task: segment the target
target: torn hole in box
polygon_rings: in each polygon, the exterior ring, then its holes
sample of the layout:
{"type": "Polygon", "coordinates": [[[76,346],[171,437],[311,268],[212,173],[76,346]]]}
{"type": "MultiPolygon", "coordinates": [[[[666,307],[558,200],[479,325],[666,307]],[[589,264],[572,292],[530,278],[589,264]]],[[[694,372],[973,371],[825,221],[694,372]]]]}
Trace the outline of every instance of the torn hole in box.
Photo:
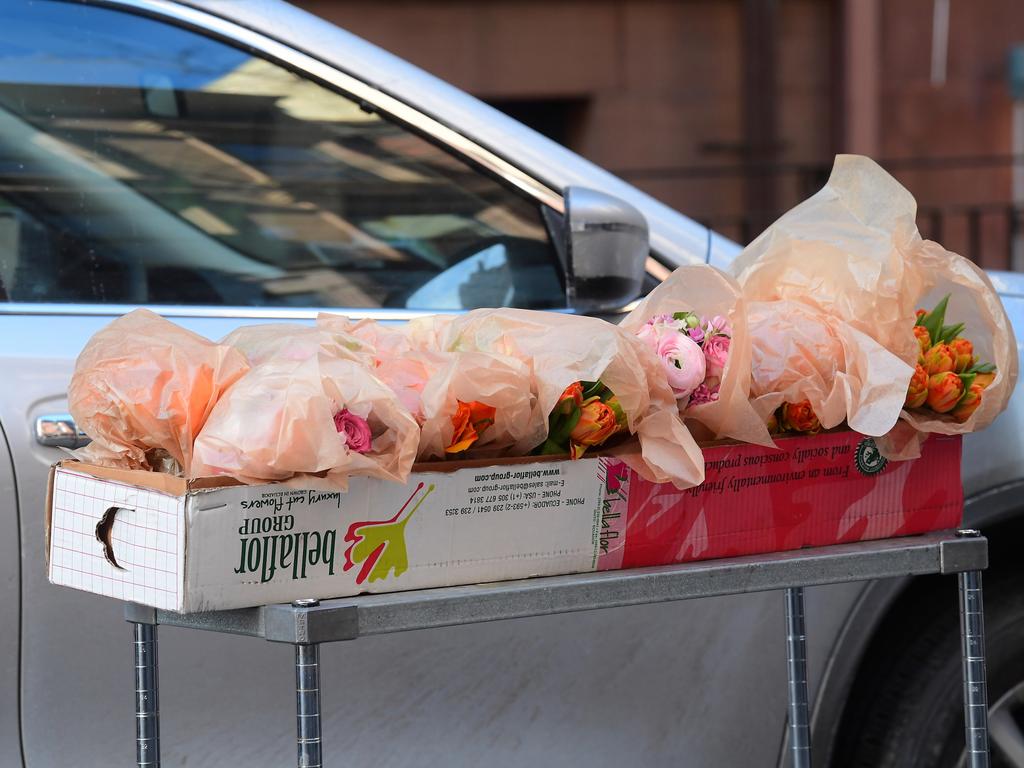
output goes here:
{"type": "Polygon", "coordinates": [[[104,554],[106,559],[111,565],[120,570],[127,570],[117,560],[114,549],[114,523],[119,512],[128,513],[134,511],[123,507],[111,506],[105,512],[97,524],[95,532],[96,539],[104,546],[104,554]]]}

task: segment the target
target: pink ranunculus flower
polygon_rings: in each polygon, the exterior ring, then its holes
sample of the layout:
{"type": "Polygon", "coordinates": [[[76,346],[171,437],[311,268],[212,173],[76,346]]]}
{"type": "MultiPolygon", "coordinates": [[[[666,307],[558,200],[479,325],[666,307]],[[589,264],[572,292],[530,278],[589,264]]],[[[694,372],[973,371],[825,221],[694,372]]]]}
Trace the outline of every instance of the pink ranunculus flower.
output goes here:
{"type": "Polygon", "coordinates": [[[647,321],[636,333],[637,337],[644,341],[652,350],[656,350],[659,336],[659,332],[654,326],[651,321],[647,321]]]}
{"type": "Polygon", "coordinates": [[[662,314],[651,317],[635,334],[647,343],[653,350],[657,349],[658,341],[664,333],[670,333],[679,331],[683,325],[682,321],[678,321],[669,314],[662,314]]]}
{"type": "Polygon", "coordinates": [[[708,377],[722,377],[727,360],[732,339],[726,335],[714,335],[707,338],[704,345],[703,350],[706,360],[706,373],[708,377]]]}
{"type": "Polygon", "coordinates": [[[669,384],[678,399],[682,399],[690,395],[704,380],[706,369],[705,355],[700,346],[684,333],[667,331],[658,340],[657,352],[666,373],[669,384]]]}
{"type": "Polygon", "coordinates": [[[351,412],[347,409],[343,409],[334,415],[334,421],[337,431],[344,437],[347,446],[351,451],[363,454],[367,453],[371,450],[372,437],[370,427],[365,419],[351,412]]]}

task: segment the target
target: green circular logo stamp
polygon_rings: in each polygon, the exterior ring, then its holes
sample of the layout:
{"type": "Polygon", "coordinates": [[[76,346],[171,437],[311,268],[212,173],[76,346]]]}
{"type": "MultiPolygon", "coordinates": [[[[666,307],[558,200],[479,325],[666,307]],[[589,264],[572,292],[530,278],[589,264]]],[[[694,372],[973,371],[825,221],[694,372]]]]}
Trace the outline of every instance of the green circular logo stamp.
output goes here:
{"type": "Polygon", "coordinates": [[[880,452],[873,438],[867,437],[858,443],[854,457],[856,469],[863,475],[868,476],[880,473],[884,470],[887,465],[888,461],[880,452]]]}

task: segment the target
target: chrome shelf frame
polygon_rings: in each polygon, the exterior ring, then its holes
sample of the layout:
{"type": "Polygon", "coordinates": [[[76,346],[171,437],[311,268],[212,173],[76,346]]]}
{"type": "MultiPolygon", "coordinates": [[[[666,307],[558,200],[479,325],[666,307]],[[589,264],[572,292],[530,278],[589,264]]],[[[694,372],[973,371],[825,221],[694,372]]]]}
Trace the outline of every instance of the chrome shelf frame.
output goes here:
{"type": "MultiPolygon", "coordinates": [[[[988,541],[976,531],[963,530],[718,560],[639,569],[600,572],[324,600],[299,600],[289,604],[202,613],[180,614],[128,603],[125,609],[126,620],[145,629],[154,651],[145,655],[135,677],[152,687],[136,691],[136,696],[155,703],[158,699],[156,629],[159,624],[251,636],[296,646],[297,721],[297,765],[301,768],[318,768],[321,758],[319,663],[318,645],[324,643],[419,629],[782,589],[784,593],[789,714],[789,748],[794,768],[810,768],[804,587],[930,574],[958,574],[963,665],[965,721],[969,768],[987,768],[989,761],[981,573],[988,565],[988,541]]],[[[159,767],[159,742],[151,738],[137,749],[138,766],[159,767]]],[[[158,734],[158,712],[146,710],[147,728],[158,734]]]]}

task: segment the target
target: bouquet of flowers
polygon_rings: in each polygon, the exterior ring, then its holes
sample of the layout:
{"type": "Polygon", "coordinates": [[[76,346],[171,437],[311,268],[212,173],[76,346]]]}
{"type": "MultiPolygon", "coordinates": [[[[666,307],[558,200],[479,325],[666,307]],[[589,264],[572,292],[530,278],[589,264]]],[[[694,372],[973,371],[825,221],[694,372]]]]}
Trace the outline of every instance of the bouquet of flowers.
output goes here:
{"type": "Polygon", "coordinates": [[[467,350],[448,353],[449,362],[426,385],[422,394],[423,416],[418,458],[425,461],[452,458],[488,458],[526,455],[544,436],[544,417],[532,387],[532,372],[526,363],[511,357],[467,350]]]}
{"type": "Polygon", "coordinates": [[[68,393],[69,409],[78,426],[93,438],[91,444],[74,452],[78,459],[104,465],[185,474],[191,472],[193,443],[221,395],[250,368],[244,356],[228,345],[216,344],[147,310],[137,309],[110,323],[89,340],[76,362],[68,393]]]}
{"type": "Polygon", "coordinates": [[[938,414],[947,414],[959,423],[965,423],[981,404],[983,390],[993,382],[997,368],[993,363],[979,362],[974,354],[973,342],[960,335],[965,329],[965,324],[943,325],[950,297],[948,293],[931,312],[919,308],[913,332],[920,347],[920,355],[908,388],[905,404],[906,409],[926,409],[938,414]]]}
{"type": "Polygon", "coordinates": [[[749,300],[753,348],[751,391],[756,405],[775,430],[809,432],[846,422],[857,432],[878,437],[880,450],[890,459],[914,458],[927,432],[957,433],[985,427],[1005,406],[1018,368],[1012,332],[1002,306],[986,275],[969,261],[921,238],[915,224],[916,204],[909,192],[870,159],[839,155],[825,188],[781,217],[743,251],[731,267],[749,300]],[[964,325],[944,326],[947,301],[940,301],[932,312],[914,311],[923,296],[952,294],[964,325]],[[975,351],[995,365],[976,368],[975,351]],[[974,335],[971,341],[959,335],[969,325],[974,335]]]}
{"type": "Polygon", "coordinates": [[[958,434],[982,429],[1004,410],[1013,391],[1018,369],[1016,345],[1011,327],[1000,300],[986,274],[974,264],[930,241],[923,241],[908,255],[916,270],[922,275],[928,295],[940,297],[931,311],[918,309],[913,321],[907,324],[906,337],[914,342],[910,360],[913,368],[899,422],[879,445],[890,459],[915,458],[920,452],[920,445],[929,433],[958,434]],[[947,325],[949,311],[954,309],[957,322],[947,325]],[[970,339],[963,335],[970,328],[970,339]]]}
{"type": "Polygon", "coordinates": [[[646,297],[621,323],[621,327],[637,335],[658,358],[684,418],[700,430],[701,437],[713,439],[729,438],[766,445],[772,444],[763,420],[749,404],[751,347],[747,326],[746,306],[737,282],[707,264],[679,267],[646,297]]]}
{"type": "Polygon", "coordinates": [[[532,452],[541,455],[554,455],[569,454],[572,459],[580,459],[588,448],[603,446],[614,436],[628,431],[628,419],[613,392],[601,382],[592,382],[573,382],[562,394],[549,415],[547,439],[532,452]]]}
{"type": "Polygon", "coordinates": [[[621,328],[596,318],[516,309],[475,310],[440,324],[428,322],[415,331],[449,352],[483,352],[520,361],[530,372],[542,428],[538,438],[523,452],[566,453],[580,457],[586,449],[605,444],[613,434],[636,434],[640,445],[640,456],[623,451],[621,458],[646,478],[655,482],[673,482],[685,488],[703,481],[703,455],[679,415],[676,397],[669,385],[662,365],[644,341],[621,328]]]}
{"type": "Polygon", "coordinates": [[[868,158],[840,155],[825,188],[778,219],[745,250],[730,267],[748,300],[753,350],[751,391],[757,407],[776,430],[811,432],[847,423],[856,431],[879,438],[890,432],[900,416],[917,357],[917,345],[906,331],[913,323],[915,302],[926,286],[926,277],[910,257],[920,240],[915,225],[915,201],[899,183],[868,158]]]}
{"type": "Polygon", "coordinates": [[[195,441],[192,472],[197,476],[227,475],[250,484],[277,481],[304,487],[346,488],[350,476],[362,475],[405,482],[415,458],[419,434],[417,422],[389,388],[378,379],[350,347],[359,345],[341,333],[293,326],[290,333],[256,326],[237,331],[227,338],[253,354],[254,366],[219,399],[195,441]]]}
{"type": "Polygon", "coordinates": [[[905,398],[905,381],[909,378],[910,367],[871,338],[827,312],[799,301],[750,302],[748,319],[752,342],[751,394],[754,406],[763,416],[772,432],[789,431],[809,433],[833,428],[845,422],[862,434],[880,436],[892,429],[893,413],[898,414],[905,398]]]}
{"type": "Polygon", "coordinates": [[[349,334],[361,344],[355,352],[383,383],[392,390],[421,426],[417,460],[429,461],[453,458],[493,458],[508,455],[525,455],[543,437],[544,417],[538,408],[529,367],[516,358],[478,351],[442,350],[437,330],[447,324],[448,318],[437,316],[399,326],[386,326],[369,319],[353,323],[343,316],[321,313],[317,320],[318,328],[349,334]]]}
{"type": "Polygon", "coordinates": [[[732,326],[721,314],[708,319],[688,310],[651,317],[636,334],[659,356],[670,386],[682,408],[718,401],[722,375],[727,362],[732,335],[732,326]]]}

